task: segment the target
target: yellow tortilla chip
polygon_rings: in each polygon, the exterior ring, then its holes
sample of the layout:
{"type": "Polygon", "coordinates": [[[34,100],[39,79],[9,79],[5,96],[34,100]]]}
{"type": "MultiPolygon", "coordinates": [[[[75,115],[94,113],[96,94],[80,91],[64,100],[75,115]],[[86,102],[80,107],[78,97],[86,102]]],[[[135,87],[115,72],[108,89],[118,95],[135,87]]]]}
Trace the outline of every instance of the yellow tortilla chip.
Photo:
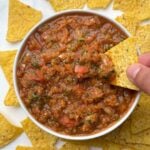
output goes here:
{"type": "Polygon", "coordinates": [[[140,20],[143,20],[150,19],[150,0],[143,0],[145,1],[141,0],[137,0],[138,6],[137,13],[136,14],[140,20]]]}
{"type": "Polygon", "coordinates": [[[17,127],[13,125],[1,114],[0,115],[0,148],[8,144],[14,140],[22,133],[22,129],[19,127],[17,127]]]}
{"type": "Polygon", "coordinates": [[[121,10],[126,13],[130,14],[131,16],[136,17],[140,20],[142,20],[149,19],[150,17],[150,11],[149,13],[150,7],[150,1],[148,0],[143,0],[145,1],[141,0],[114,0],[114,6],[113,4],[114,9],[121,10]]]}
{"type": "MultiPolygon", "coordinates": [[[[80,144],[82,145],[80,145],[71,143],[72,142],[68,142],[66,143],[62,146],[63,147],[59,149],[62,150],[89,150],[89,147],[85,145],[80,144]]],[[[82,142],[81,141],[81,143],[82,143],[82,142]]]]}
{"type": "Polygon", "coordinates": [[[110,142],[106,142],[106,147],[103,148],[103,150],[136,150],[132,148],[130,146],[124,145],[125,146],[118,144],[117,144],[110,142]]]}
{"type": "Polygon", "coordinates": [[[137,39],[137,44],[140,49],[142,53],[149,52],[150,52],[150,25],[146,25],[142,26],[139,26],[137,30],[136,35],[135,35],[137,39]]]}
{"type": "Polygon", "coordinates": [[[131,131],[131,119],[129,119],[119,128],[121,128],[119,133],[116,133],[116,135],[114,139],[112,136],[112,140],[107,137],[107,140],[111,140],[109,141],[116,143],[123,144],[125,145],[126,143],[137,144],[145,144],[150,145],[150,129],[144,131],[137,134],[132,134],[131,131]]]}
{"type": "Polygon", "coordinates": [[[119,144],[124,144],[125,146],[126,143],[124,139],[120,139],[119,136],[120,136],[121,126],[119,127],[113,131],[108,134],[102,137],[104,138],[104,139],[110,142],[116,143],[119,144]]]}
{"type": "Polygon", "coordinates": [[[11,50],[13,51],[7,50],[9,51],[0,51],[0,66],[1,66],[3,70],[5,75],[6,75],[6,78],[10,84],[11,83],[13,82],[12,79],[13,65],[17,50],[11,50]]]}
{"type": "Polygon", "coordinates": [[[18,146],[17,145],[16,150],[36,150],[37,148],[30,147],[24,146],[18,146]]]}
{"type": "Polygon", "coordinates": [[[124,138],[127,144],[128,143],[132,143],[143,144],[150,145],[150,129],[144,131],[137,134],[131,134],[131,132],[129,129],[130,124],[131,126],[131,123],[126,127],[125,132],[128,133],[128,136],[124,135],[123,133],[124,131],[123,129],[121,132],[123,135],[122,138],[124,138]],[[126,131],[128,130],[129,130],[130,131],[126,131]]]}
{"type": "MultiPolygon", "coordinates": [[[[127,142],[125,146],[129,146],[130,147],[135,149],[133,150],[150,150],[150,146],[149,145],[137,144],[127,144],[127,142]]],[[[123,148],[123,150],[124,150],[124,149],[123,148]]]]}
{"type": "Polygon", "coordinates": [[[41,20],[42,16],[41,12],[36,10],[35,9],[30,7],[31,6],[26,5],[18,0],[9,0],[9,9],[8,26],[7,37],[6,39],[10,42],[16,42],[22,40],[23,38],[26,34],[35,24],[41,20]]]}
{"type": "Polygon", "coordinates": [[[103,140],[103,137],[101,137],[96,139],[90,140],[89,141],[88,139],[87,144],[90,144],[90,146],[99,147],[100,147],[104,150],[132,150],[134,149],[129,146],[127,146],[115,143],[105,140],[103,140]]]}
{"type": "Polygon", "coordinates": [[[86,0],[49,0],[51,4],[55,11],[60,11],[70,9],[74,9],[83,8],[86,3],[86,0]]]}
{"type": "Polygon", "coordinates": [[[8,91],[6,96],[4,100],[4,104],[7,106],[19,106],[19,103],[16,96],[16,93],[15,93],[13,84],[11,84],[8,91]]]}
{"type": "Polygon", "coordinates": [[[120,16],[115,19],[124,26],[129,32],[130,33],[133,35],[135,35],[137,29],[138,23],[139,25],[139,21],[136,17],[129,15],[131,14],[127,14],[120,16]]]}
{"type": "Polygon", "coordinates": [[[111,58],[114,65],[114,67],[116,74],[115,80],[112,81],[112,84],[115,85],[122,87],[131,89],[136,90],[138,90],[138,88],[130,82],[128,78],[127,79],[126,71],[128,67],[132,64],[136,63],[138,59],[136,48],[136,44],[135,43],[136,39],[132,38],[128,38],[114,47],[107,51],[106,54],[111,58]]]}
{"type": "Polygon", "coordinates": [[[51,150],[46,148],[33,147],[22,146],[18,146],[17,145],[16,150],[51,150]]]}
{"type": "Polygon", "coordinates": [[[135,110],[131,117],[131,132],[133,133],[137,133],[145,130],[150,128],[150,96],[146,94],[143,93],[141,96],[139,103],[139,104],[135,110]]]}
{"type": "Polygon", "coordinates": [[[23,128],[25,132],[31,141],[31,144],[32,142],[33,146],[42,148],[53,149],[54,147],[55,142],[56,144],[57,139],[58,138],[54,136],[47,133],[43,131],[38,127],[30,120],[28,118],[22,121],[23,128]]]}
{"type": "Polygon", "coordinates": [[[87,4],[89,8],[105,8],[109,5],[112,0],[88,0],[87,4]]]}
{"type": "Polygon", "coordinates": [[[113,7],[114,9],[121,10],[125,12],[129,12],[134,11],[137,7],[137,0],[114,0],[113,7]]]}
{"type": "Polygon", "coordinates": [[[98,149],[102,148],[104,150],[132,150],[134,149],[130,147],[132,146],[127,146],[119,144],[117,144],[106,140],[105,141],[103,137],[100,137],[95,139],[83,141],[69,141],[65,144],[64,145],[61,150],[83,150],[81,149],[85,150],[87,149],[89,150],[92,146],[94,150],[94,146],[96,148],[100,148],[98,149]]]}
{"type": "Polygon", "coordinates": [[[14,60],[17,50],[12,50],[14,51],[0,51],[0,65],[2,68],[10,86],[9,90],[5,98],[4,102],[6,106],[19,106],[19,105],[14,89],[13,82],[13,78],[12,80],[13,76],[12,74],[13,70],[13,66],[14,60]]]}

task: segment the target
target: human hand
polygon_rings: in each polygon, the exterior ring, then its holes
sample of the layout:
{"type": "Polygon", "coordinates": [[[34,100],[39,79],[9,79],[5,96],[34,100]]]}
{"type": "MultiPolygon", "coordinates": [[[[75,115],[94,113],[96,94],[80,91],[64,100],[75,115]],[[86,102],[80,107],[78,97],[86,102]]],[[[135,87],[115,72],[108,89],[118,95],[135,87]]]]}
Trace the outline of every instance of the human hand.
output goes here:
{"type": "Polygon", "coordinates": [[[127,75],[129,79],[130,80],[138,87],[143,91],[149,94],[150,94],[150,52],[148,53],[146,53],[139,56],[139,60],[137,64],[134,64],[130,66],[129,67],[127,70],[127,75]]]}

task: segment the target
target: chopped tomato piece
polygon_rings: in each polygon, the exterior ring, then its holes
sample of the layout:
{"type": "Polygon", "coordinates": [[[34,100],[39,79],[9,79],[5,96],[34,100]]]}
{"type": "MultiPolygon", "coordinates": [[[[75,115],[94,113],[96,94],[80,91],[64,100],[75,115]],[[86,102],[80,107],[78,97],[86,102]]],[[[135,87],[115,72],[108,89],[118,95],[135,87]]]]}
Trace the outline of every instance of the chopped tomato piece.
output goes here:
{"type": "Polygon", "coordinates": [[[77,122],[75,120],[71,119],[70,118],[66,116],[62,116],[60,120],[59,121],[61,124],[69,128],[75,127],[77,124],[77,122]]]}
{"type": "Polygon", "coordinates": [[[77,65],[75,67],[75,73],[78,73],[83,74],[88,72],[89,71],[88,68],[89,67],[77,65]]]}

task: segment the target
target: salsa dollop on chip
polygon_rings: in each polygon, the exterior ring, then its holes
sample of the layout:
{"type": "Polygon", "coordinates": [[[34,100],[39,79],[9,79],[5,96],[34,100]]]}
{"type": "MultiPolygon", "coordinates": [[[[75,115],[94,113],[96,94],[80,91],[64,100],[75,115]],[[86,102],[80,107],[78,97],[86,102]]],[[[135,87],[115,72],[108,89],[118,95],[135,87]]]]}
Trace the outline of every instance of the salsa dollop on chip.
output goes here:
{"type": "Polygon", "coordinates": [[[17,68],[17,78],[20,95],[25,105],[34,118],[47,127],[64,134],[75,135],[84,135],[93,134],[99,132],[103,129],[108,127],[124,115],[134,100],[136,92],[132,90],[127,89],[111,85],[111,81],[115,78],[115,73],[112,61],[105,53],[109,49],[127,38],[126,34],[114,24],[105,18],[95,15],[78,13],[78,14],[63,15],[51,20],[47,21],[35,30],[26,41],[19,60],[17,68]]]}

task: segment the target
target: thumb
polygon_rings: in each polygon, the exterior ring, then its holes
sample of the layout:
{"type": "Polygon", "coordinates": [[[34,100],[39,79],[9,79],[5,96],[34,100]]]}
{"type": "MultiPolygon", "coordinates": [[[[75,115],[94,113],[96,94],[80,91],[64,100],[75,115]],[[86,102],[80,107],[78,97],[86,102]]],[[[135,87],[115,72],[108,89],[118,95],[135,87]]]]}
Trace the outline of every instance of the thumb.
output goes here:
{"type": "Polygon", "coordinates": [[[130,80],[142,90],[147,93],[150,94],[150,68],[147,67],[141,64],[134,64],[130,66],[127,70],[127,75],[130,80]]]}

